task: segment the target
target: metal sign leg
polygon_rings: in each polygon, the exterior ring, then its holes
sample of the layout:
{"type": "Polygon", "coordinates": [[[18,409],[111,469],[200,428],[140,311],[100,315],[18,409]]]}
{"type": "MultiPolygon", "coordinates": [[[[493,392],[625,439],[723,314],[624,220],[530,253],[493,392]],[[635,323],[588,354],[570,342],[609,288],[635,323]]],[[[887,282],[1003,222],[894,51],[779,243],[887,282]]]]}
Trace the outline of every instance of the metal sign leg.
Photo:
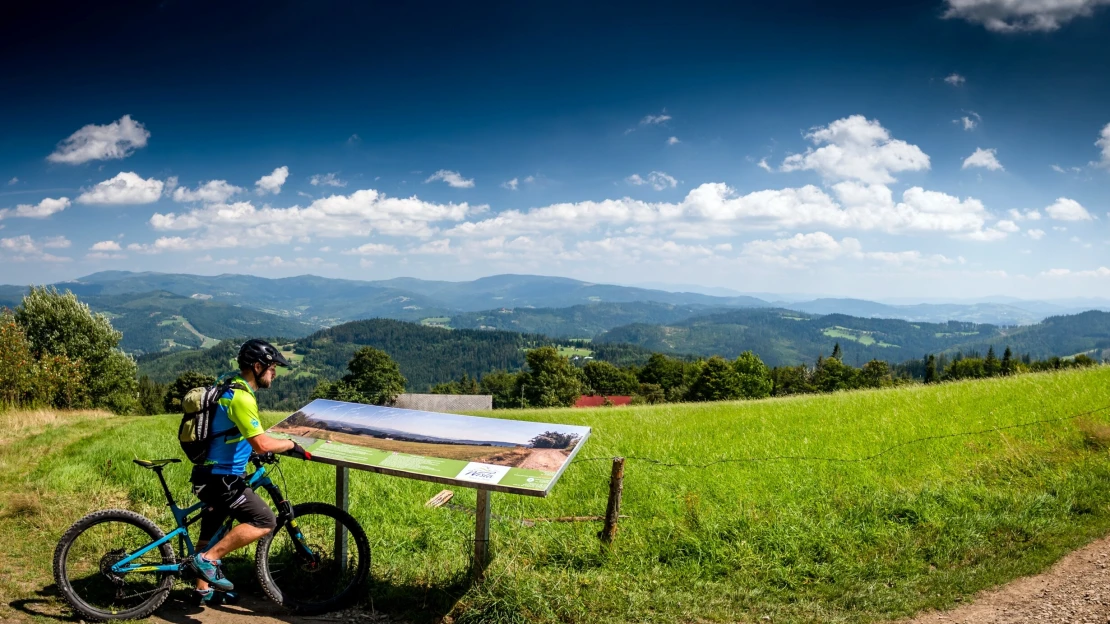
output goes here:
{"type": "MultiPolygon", "coordinates": [[[[336,506],[347,513],[349,506],[349,468],[336,466],[336,506]]],[[[334,548],[333,552],[336,561],[345,567],[347,559],[347,530],[341,522],[337,521],[336,524],[334,548]]]]}
{"type": "Polygon", "coordinates": [[[476,580],[481,580],[484,576],[485,571],[490,559],[489,541],[490,537],[491,503],[491,490],[478,489],[477,494],[475,535],[473,566],[476,580]]]}

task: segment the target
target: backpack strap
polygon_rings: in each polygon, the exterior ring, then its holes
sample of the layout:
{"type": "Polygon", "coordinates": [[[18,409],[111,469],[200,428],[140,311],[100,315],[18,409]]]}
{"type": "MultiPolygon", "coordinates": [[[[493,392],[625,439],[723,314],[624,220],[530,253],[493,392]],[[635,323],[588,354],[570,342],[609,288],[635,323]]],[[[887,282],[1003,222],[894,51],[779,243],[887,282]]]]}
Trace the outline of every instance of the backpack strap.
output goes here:
{"type": "MultiPolygon", "coordinates": [[[[239,382],[231,380],[221,385],[218,397],[220,397],[230,389],[233,390],[242,390],[249,391],[249,388],[245,385],[239,382]]],[[[222,437],[226,439],[228,437],[233,433],[238,431],[238,427],[233,425],[232,427],[220,432],[214,432],[211,437],[222,437]]]]}

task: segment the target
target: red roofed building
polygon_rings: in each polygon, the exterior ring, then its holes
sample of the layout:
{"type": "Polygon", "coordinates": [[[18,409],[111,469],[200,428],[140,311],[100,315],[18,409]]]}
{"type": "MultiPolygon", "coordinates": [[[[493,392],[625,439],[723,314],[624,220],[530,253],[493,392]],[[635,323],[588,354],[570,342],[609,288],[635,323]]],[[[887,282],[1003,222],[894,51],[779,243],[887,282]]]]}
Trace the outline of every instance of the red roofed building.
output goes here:
{"type": "Polygon", "coordinates": [[[607,396],[595,395],[593,396],[581,396],[576,402],[573,407],[577,408],[600,407],[605,406],[607,398],[610,405],[615,406],[630,405],[632,396],[607,396]]]}

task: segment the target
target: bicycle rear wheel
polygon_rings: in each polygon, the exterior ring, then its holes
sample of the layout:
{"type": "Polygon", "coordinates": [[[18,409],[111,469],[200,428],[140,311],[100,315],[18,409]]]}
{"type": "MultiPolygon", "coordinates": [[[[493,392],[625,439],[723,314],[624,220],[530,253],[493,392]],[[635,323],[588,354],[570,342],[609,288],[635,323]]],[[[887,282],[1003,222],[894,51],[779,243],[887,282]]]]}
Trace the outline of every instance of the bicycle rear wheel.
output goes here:
{"type": "Polygon", "coordinates": [[[348,605],[358,597],[358,591],[368,577],[370,568],[370,548],[366,534],[354,518],[335,506],[323,503],[303,503],[293,507],[294,523],[285,522],[258,542],[256,553],[257,574],[264,591],[276,602],[299,613],[313,614],[336,610],[348,605]],[[339,529],[346,535],[341,541],[336,539],[339,529]],[[301,547],[307,547],[310,555],[301,547]]]}
{"type": "MultiPolygon", "coordinates": [[[[133,552],[163,537],[164,533],[149,519],[132,511],[117,509],[110,509],[91,513],[77,521],[65,532],[55,550],[53,566],[55,581],[63,598],[77,613],[90,620],[138,619],[147,617],[164,602],[175,581],[173,573],[134,572],[122,575],[111,573],[111,566],[133,552]]],[[[138,565],[174,564],[176,560],[169,542],[133,561],[138,565]]]]}

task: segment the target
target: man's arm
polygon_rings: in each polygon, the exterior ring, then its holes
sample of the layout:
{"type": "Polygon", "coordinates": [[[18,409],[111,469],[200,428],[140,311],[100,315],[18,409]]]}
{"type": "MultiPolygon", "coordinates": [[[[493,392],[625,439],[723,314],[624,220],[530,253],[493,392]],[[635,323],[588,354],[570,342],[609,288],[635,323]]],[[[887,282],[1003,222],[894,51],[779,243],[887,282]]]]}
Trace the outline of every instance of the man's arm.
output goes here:
{"type": "Polygon", "coordinates": [[[265,433],[260,433],[246,439],[256,453],[263,454],[268,452],[279,453],[292,450],[295,445],[292,439],[281,439],[272,437],[265,433]]]}
{"type": "Polygon", "coordinates": [[[292,440],[285,440],[272,437],[265,433],[258,418],[257,402],[247,391],[237,390],[233,396],[228,411],[228,417],[251,446],[254,451],[261,454],[271,452],[278,453],[290,450],[296,445],[292,440]]]}

